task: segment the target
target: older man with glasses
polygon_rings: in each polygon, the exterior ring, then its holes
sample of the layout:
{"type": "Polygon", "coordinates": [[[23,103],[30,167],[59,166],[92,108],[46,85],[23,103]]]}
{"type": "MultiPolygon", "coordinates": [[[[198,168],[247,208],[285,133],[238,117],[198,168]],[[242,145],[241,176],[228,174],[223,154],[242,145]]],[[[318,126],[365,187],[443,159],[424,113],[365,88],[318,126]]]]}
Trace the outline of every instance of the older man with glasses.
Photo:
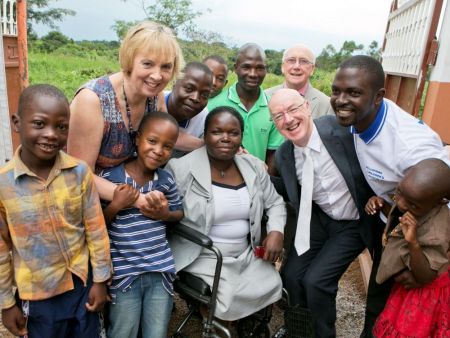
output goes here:
{"type": "MultiPolygon", "coordinates": [[[[289,291],[291,305],[301,307],[296,310],[296,317],[304,317],[307,312],[298,310],[305,308],[310,310],[316,337],[335,337],[336,297],[339,280],[349,265],[366,248],[372,246],[371,230],[378,218],[367,215],[364,211],[365,203],[373,193],[365,180],[357,159],[352,137],[346,128],[339,125],[335,116],[325,116],[313,121],[308,101],[295,90],[283,88],[276,92],[268,103],[272,119],[280,133],[286,140],[275,153],[275,163],[279,176],[273,178],[276,188],[291,204],[295,211],[295,233],[287,260],[282,272],[284,287],[289,291]]],[[[298,337],[298,332],[290,332],[290,337],[298,337]]],[[[299,323],[304,322],[305,318],[298,318],[299,323]]]]}
{"type": "Polygon", "coordinates": [[[285,79],[283,84],[269,88],[264,92],[268,95],[271,96],[278,90],[282,88],[289,88],[297,91],[310,102],[312,115],[315,118],[325,115],[333,115],[333,111],[330,105],[329,97],[322,92],[312,86],[309,80],[312,75],[313,75],[315,67],[315,57],[312,51],[306,46],[299,44],[286,49],[283,54],[281,69],[285,79]]]}

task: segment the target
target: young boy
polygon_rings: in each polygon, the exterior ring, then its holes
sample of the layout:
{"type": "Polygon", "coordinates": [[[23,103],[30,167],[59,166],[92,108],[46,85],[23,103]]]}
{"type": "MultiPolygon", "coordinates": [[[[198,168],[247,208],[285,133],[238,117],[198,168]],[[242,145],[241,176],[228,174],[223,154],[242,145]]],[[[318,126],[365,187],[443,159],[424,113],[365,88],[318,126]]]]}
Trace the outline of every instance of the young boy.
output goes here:
{"type": "Polygon", "coordinates": [[[19,100],[18,114],[12,116],[14,131],[20,134],[21,145],[10,162],[0,169],[0,301],[4,326],[14,335],[27,335],[31,338],[38,337],[99,337],[100,325],[98,313],[107,299],[105,282],[109,280],[112,272],[108,237],[98,195],[93,182],[93,175],[86,164],[60,151],[66,144],[69,120],[69,104],[63,93],[52,85],[34,85],[24,90],[19,100]],[[13,278],[17,284],[18,298],[13,295],[13,278]]]}
{"type": "Polygon", "coordinates": [[[166,337],[173,301],[172,296],[173,292],[172,283],[175,272],[173,256],[166,238],[166,222],[179,221],[183,216],[182,204],[173,176],[161,167],[168,161],[177,140],[179,130],[177,121],[169,114],[161,112],[154,112],[145,116],[141,122],[136,138],[137,158],[119,166],[105,170],[99,175],[119,185],[116,189],[112,202],[105,208],[104,213],[109,226],[108,231],[111,242],[112,259],[115,272],[110,289],[112,304],[110,308],[110,324],[108,331],[108,338],[137,337],[139,327],[142,327],[142,337],[166,337]],[[137,208],[131,207],[139,193],[144,193],[152,206],[145,216],[137,208]]]}
{"type": "Polygon", "coordinates": [[[210,69],[213,74],[213,87],[210,95],[210,99],[216,97],[220,93],[227,83],[228,72],[228,68],[225,60],[221,56],[215,55],[211,55],[203,59],[202,63],[206,65],[210,69]]]}

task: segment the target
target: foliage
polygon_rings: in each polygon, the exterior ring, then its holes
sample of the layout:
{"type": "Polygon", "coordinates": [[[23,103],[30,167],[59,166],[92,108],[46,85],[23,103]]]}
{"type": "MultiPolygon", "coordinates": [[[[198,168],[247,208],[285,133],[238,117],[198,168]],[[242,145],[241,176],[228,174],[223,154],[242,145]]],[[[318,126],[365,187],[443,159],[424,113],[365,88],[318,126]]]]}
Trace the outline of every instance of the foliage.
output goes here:
{"type": "Polygon", "coordinates": [[[73,41],[58,31],[51,31],[41,39],[41,47],[42,51],[49,52],[53,51],[59,48],[72,42],[74,42],[73,41]]]}
{"type": "Polygon", "coordinates": [[[372,41],[368,48],[368,49],[366,52],[366,54],[377,59],[377,60],[381,60],[381,49],[378,45],[378,42],[374,40],[375,41],[372,41]]]}
{"type": "Polygon", "coordinates": [[[353,55],[360,54],[364,54],[372,56],[379,59],[381,54],[381,52],[376,41],[374,41],[369,45],[369,49],[365,51],[364,49],[364,45],[355,43],[355,41],[351,40],[346,42],[345,40],[338,52],[333,45],[329,44],[324,48],[320,54],[316,59],[316,63],[318,67],[324,70],[331,71],[336,70],[341,62],[353,55]]]}
{"type": "Polygon", "coordinates": [[[318,68],[316,68],[314,72],[314,73],[310,79],[312,85],[317,89],[329,96],[331,95],[331,85],[333,81],[335,72],[333,71],[328,71],[318,68]]]}
{"type": "Polygon", "coordinates": [[[198,30],[194,22],[196,18],[202,15],[202,12],[192,10],[192,0],[155,0],[155,3],[145,8],[145,12],[148,19],[164,24],[173,30],[176,35],[183,31],[188,37],[192,31],[198,30]]]}
{"type": "Polygon", "coordinates": [[[130,28],[138,23],[138,21],[131,21],[119,20],[115,20],[115,24],[110,27],[116,32],[116,34],[119,40],[122,40],[125,36],[127,32],[129,29],[130,28]]]}
{"type": "Polygon", "coordinates": [[[180,46],[183,52],[184,57],[186,62],[199,61],[203,60],[205,57],[213,54],[222,56],[226,61],[227,59],[228,68],[231,69],[233,65],[233,60],[236,50],[232,48],[228,48],[224,43],[220,42],[207,43],[199,40],[191,41],[183,40],[179,39],[180,46]]]}
{"type": "Polygon", "coordinates": [[[50,53],[44,53],[34,50],[29,50],[29,70],[30,84],[45,83],[52,84],[63,90],[70,101],[76,90],[83,84],[89,80],[111,73],[118,71],[119,67],[117,59],[112,59],[106,56],[101,56],[85,51],[85,55],[72,55],[58,52],[50,53]]]}
{"type": "Polygon", "coordinates": [[[268,72],[278,75],[281,75],[281,64],[283,53],[282,51],[270,50],[265,50],[267,68],[268,72]]]}
{"type": "Polygon", "coordinates": [[[65,16],[69,15],[72,16],[76,14],[76,12],[72,10],[63,8],[48,8],[49,4],[52,0],[27,0],[27,28],[29,36],[32,40],[36,38],[35,34],[32,27],[33,23],[40,23],[48,26],[54,29],[58,28],[55,22],[61,22],[65,16]]]}
{"type": "MultiPolygon", "coordinates": [[[[31,84],[42,83],[47,83],[52,84],[63,90],[63,91],[70,100],[78,88],[83,84],[92,79],[118,71],[120,69],[117,57],[117,46],[108,42],[102,41],[93,42],[87,41],[70,43],[57,49],[53,52],[42,52],[35,45],[29,52],[29,72],[31,84]],[[97,50],[94,46],[98,46],[97,50]]],[[[318,69],[312,77],[312,83],[315,87],[329,95],[332,81],[334,73],[325,71],[318,69]]],[[[282,76],[270,73],[269,72],[266,76],[262,86],[265,89],[281,84],[284,80],[282,76]]],[[[231,67],[228,78],[228,87],[238,80],[231,67]]]]}
{"type": "MultiPolygon", "coordinates": [[[[197,40],[206,38],[205,34],[214,35],[215,40],[219,34],[210,32],[203,32],[199,30],[195,23],[195,19],[204,14],[200,11],[197,11],[192,8],[192,0],[154,0],[153,5],[146,5],[144,0],[139,0],[140,4],[147,20],[158,22],[165,25],[173,30],[174,33],[179,37],[183,32],[184,36],[192,40],[197,40]]],[[[117,36],[121,39],[125,36],[127,30],[137,22],[135,21],[130,21],[116,20],[114,25],[112,27],[116,32],[117,36]]],[[[125,2],[128,0],[122,0],[125,2]]]]}

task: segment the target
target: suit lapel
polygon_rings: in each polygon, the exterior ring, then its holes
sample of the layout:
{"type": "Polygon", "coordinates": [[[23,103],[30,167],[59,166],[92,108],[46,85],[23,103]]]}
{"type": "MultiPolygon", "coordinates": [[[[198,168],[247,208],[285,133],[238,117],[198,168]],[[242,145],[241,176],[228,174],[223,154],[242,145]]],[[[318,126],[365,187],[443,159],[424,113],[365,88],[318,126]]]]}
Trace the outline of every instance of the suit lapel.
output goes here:
{"type": "Polygon", "coordinates": [[[299,186],[297,178],[295,165],[294,146],[292,142],[288,142],[287,146],[285,150],[282,154],[282,158],[283,162],[282,164],[283,168],[282,174],[284,183],[289,199],[295,208],[298,208],[300,195],[299,186]]]}
{"type": "Polygon", "coordinates": [[[311,113],[312,113],[313,117],[316,114],[319,106],[312,103],[317,99],[317,96],[310,83],[309,82],[309,86],[305,94],[305,100],[306,98],[309,102],[312,109],[311,113]]]}
{"type": "Polygon", "coordinates": [[[255,169],[253,169],[248,161],[244,160],[242,156],[240,155],[236,155],[234,159],[235,163],[244,179],[245,182],[249,193],[250,198],[251,200],[256,193],[255,189],[259,186],[256,183],[256,179],[257,175],[256,174],[255,169]]]}
{"type": "MultiPolygon", "coordinates": [[[[323,120],[315,120],[317,129],[324,145],[342,175],[353,198],[356,204],[357,199],[356,188],[352,170],[352,165],[360,165],[357,163],[352,163],[349,157],[348,147],[354,147],[353,142],[349,143],[352,139],[348,135],[344,139],[343,134],[333,128],[330,123],[320,123],[323,121],[329,122],[331,119],[323,120]]],[[[339,126],[335,126],[338,128],[343,128],[339,126]]]]}
{"type": "Polygon", "coordinates": [[[204,147],[199,149],[196,153],[195,157],[192,159],[192,163],[196,164],[191,170],[192,176],[194,177],[196,184],[197,192],[206,197],[210,198],[212,193],[211,182],[211,172],[209,162],[207,155],[206,148],[204,147]]]}

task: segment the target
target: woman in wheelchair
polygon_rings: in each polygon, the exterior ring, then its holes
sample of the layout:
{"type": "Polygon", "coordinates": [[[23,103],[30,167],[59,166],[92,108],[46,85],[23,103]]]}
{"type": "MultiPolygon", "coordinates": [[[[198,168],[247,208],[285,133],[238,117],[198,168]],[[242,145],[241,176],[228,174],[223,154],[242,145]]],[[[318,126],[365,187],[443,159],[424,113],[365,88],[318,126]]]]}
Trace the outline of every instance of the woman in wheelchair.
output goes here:
{"type": "MultiPolygon", "coordinates": [[[[264,163],[252,155],[244,154],[236,155],[241,145],[244,125],[241,115],[232,107],[217,107],[206,117],[204,134],[205,146],[179,159],[172,159],[165,168],[174,174],[180,191],[184,196],[183,204],[184,216],[180,225],[190,227],[210,237],[223,256],[223,262],[214,317],[228,321],[233,321],[247,316],[281,299],[282,281],[273,264],[282,254],[284,225],[286,220],[286,211],[284,201],[276,192],[271,182],[264,163]],[[261,221],[265,210],[267,217],[267,236],[261,243],[261,221]],[[255,256],[255,251],[260,257],[255,256]]],[[[177,271],[183,270],[199,277],[211,286],[214,278],[215,256],[196,245],[178,236],[174,236],[169,240],[175,259],[175,266],[177,271]]]]}

